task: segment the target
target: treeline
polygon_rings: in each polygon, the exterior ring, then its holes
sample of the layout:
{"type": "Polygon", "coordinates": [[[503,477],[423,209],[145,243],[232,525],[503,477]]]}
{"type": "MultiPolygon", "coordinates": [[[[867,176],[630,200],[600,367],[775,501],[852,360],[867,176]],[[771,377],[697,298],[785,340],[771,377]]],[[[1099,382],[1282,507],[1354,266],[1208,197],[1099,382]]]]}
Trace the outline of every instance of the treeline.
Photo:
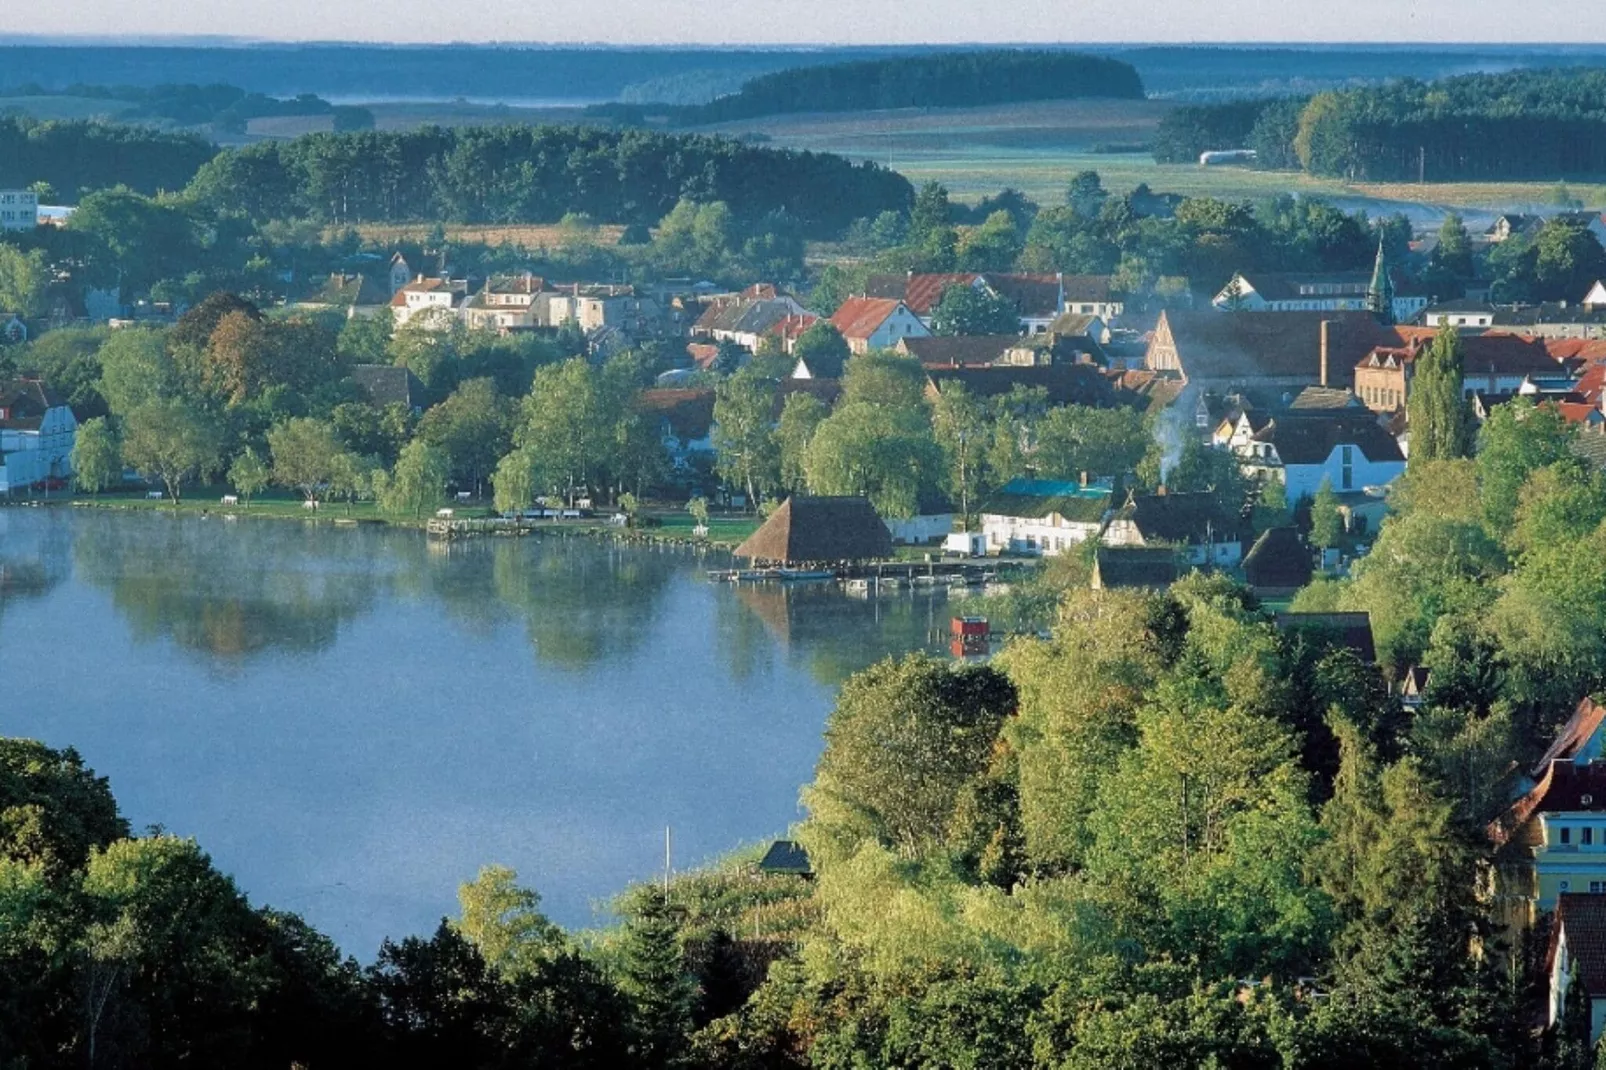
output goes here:
{"type": "Polygon", "coordinates": [[[129,106],[117,114],[118,121],[163,121],[186,126],[207,125],[240,133],[251,119],[278,116],[333,115],[336,130],[370,129],[374,123],[372,113],[361,107],[335,105],[313,94],[304,93],[286,100],[224,84],[165,84],[152,87],[72,84],[61,90],[50,90],[33,82],[0,89],[0,97],[60,96],[121,102],[129,106]]]}
{"type": "Polygon", "coordinates": [[[218,149],[199,136],[164,132],[141,127],[81,121],[39,121],[16,117],[0,117],[0,187],[24,188],[43,182],[69,200],[76,200],[78,192],[122,185],[146,194],[182,189],[218,149]]]}
{"type": "Polygon", "coordinates": [[[1429,83],[1409,79],[1374,87],[1321,93],[1311,97],[1180,108],[1165,118],[1156,137],[1155,158],[1160,162],[1190,162],[1207,149],[1254,148],[1259,155],[1258,166],[1366,181],[1516,179],[1598,174],[1606,170],[1606,70],[1557,69],[1462,76],[1429,83]]]}
{"type": "Polygon", "coordinates": [[[1086,97],[1141,99],[1144,94],[1142,79],[1130,64],[1107,58],[1068,52],[995,50],[873,60],[797,68],[760,76],[746,83],[739,92],[700,105],[678,106],[642,105],[605,105],[592,108],[592,113],[641,122],[649,115],[667,115],[673,125],[692,126],[798,112],[830,112],[927,107],[960,107],[1086,97]]]}
{"type": "Polygon", "coordinates": [[[243,212],[257,220],[309,218],[336,223],[438,219],[468,223],[553,223],[570,213],[584,213],[596,219],[630,223],[655,223],[682,200],[727,203],[740,218],[756,219],[770,213],[786,213],[811,237],[833,237],[855,219],[908,208],[914,196],[906,179],[873,163],[853,163],[839,156],[751,147],[728,139],[577,127],[426,128],[404,133],[320,134],[226,151],[203,167],[188,190],[200,203],[243,212]]]}

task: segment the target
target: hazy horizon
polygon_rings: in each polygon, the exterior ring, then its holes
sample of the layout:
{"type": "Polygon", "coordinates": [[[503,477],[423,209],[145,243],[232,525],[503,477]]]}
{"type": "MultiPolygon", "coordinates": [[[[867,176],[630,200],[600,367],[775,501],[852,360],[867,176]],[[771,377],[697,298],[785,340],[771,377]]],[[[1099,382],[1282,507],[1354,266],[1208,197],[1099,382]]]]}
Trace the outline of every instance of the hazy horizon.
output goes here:
{"type": "Polygon", "coordinates": [[[1200,5],[1179,0],[1153,0],[1138,23],[1125,0],[1084,0],[1072,10],[1050,0],[1012,0],[982,7],[945,0],[932,4],[889,3],[865,5],[846,0],[821,0],[781,26],[774,8],[742,0],[711,0],[694,11],[665,11],[651,0],[601,0],[584,8],[582,18],[553,18],[568,9],[547,9],[539,19],[546,36],[509,36],[506,10],[472,5],[457,7],[444,19],[438,2],[391,0],[330,6],[315,0],[72,0],[66,5],[33,10],[29,33],[0,37],[8,43],[250,44],[260,43],[408,45],[499,44],[510,47],[709,46],[801,47],[822,46],[1028,44],[1111,46],[1138,44],[1263,45],[1581,45],[1577,35],[1598,9],[1579,0],[1513,6],[1463,0],[1359,0],[1347,5],[1297,5],[1275,0],[1229,0],[1227,4],[1200,5]]]}

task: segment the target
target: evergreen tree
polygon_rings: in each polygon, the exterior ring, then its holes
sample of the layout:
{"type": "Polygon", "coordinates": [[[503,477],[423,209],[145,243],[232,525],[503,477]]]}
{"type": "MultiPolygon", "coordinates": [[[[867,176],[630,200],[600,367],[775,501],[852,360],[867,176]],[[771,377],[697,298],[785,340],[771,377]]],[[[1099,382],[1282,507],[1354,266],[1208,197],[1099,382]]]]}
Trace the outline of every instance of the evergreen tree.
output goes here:
{"type": "Polygon", "coordinates": [[[1311,504],[1311,540],[1314,545],[1325,550],[1337,545],[1343,530],[1342,516],[1339,510],[1339,502],[1329,480],[1324,479],[1311,504]]]}
{"type": "Polygon", "coordinates": [[[1428,347],[1417,359],[1408,402],[1408,413],[1411,438],[1409,456],[1411,467],[1418,468],[1430,461],[1462,458],[1470,455],[1473,438],[1472,415],[1462,391],[1464,359],[1460,336],[1453,326],[1443,326],[1428,347]]]}
{"type": "Polygon", "coordinates": [[[691,1029],[694,992],[680,944],[677,922],[664,894],[656,889],[649,890],[627,926],[622,950],[623,962],[619,986],[634,1004],[633,1065],[651,1070],[680,1065],[691,1029]]]}

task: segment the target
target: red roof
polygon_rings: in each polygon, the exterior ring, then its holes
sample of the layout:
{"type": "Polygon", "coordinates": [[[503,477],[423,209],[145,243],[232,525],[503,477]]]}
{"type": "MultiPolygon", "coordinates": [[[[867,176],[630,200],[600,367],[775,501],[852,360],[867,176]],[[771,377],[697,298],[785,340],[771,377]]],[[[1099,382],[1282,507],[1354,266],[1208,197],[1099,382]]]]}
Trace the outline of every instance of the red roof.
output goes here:
{"type": "Polygon", "coordinates": [[[1496,846],[1505,846],[1536,814],[1587,811],[1606,811],[1606,763],[1575,764],[1571,759],[1558,759],[1551,762],[1536,786],[1487,826],[1487,834],[1496,846]]]}
{"type": "Polygon", "coordinates": [[[1573,760],[1606,719],[1606,706],[1597,705],[1591,698],[1586,697],[1579,704],[1550,747],[1531,770],[1532,776],[1541,777],[1553,760],[1573,760]]]}
{"type": "Polygon", "coordinates": [[[1606,996],[1606,894],[1561,893],[1558,898],[1547,961],[1546,973],[1551,972],[1563,933],[1565,937],[1575,979],[1581,979],[1589,996],[1596,997],[1606,996]]]}
{"type": "Polygon", "coordinates": [[[719,356],[720,346],[715,344],[691,343],[687,347],[687,351],[694,364],[701,370],[706,371],[710,369],[719,356]]]}
{"type": "MultiPolygon", "coordinates": [[[[1492,332],[1480,335],[1462,336],[1464,375],[1469,379],[1482,375],[1556,375],[1566,370],[1541,341],[1533,337],[1492,332]]],[[[1356,367],[1367,367],[1375,356],[1391,356],[1401,363],[1411,363],[1424,352],[1436,334],[1436,328],[1396,327],[1391,330],[1399,336],[1399,344],[1376,346],[1356,367]]]]}
{"type": "Polygon", "coordinates": [[[1596,405],[1585,402],[1560,401],[1555,403],[1560,414],[1565,421],[1570,424],[1588,424],[1601,414],[1596,405]]]}
{"type": "Polygon", "coordinates": [[[819,321],[820,317],[810,313],[787,316],[768,329],[765,334],[785,340],[794,340],[819,321]]]}
{"type": "Polygon", "coordinates": [[[897,299],[858,297],[847,299],[831,318],[831,323],[846,340],[866,340],[896,312],[901,302],[897,299]]]}
{"type": "Polygon", "coordinates": [[[916,274],[903,275],[876,275],[869,278],[866,285],[866,295],[884,299],[895,298],[903,300],[907,307],[919,317],[929,316],[945,291],[955,285],[972,285],[981,276],[976,273],[916,274]]]}

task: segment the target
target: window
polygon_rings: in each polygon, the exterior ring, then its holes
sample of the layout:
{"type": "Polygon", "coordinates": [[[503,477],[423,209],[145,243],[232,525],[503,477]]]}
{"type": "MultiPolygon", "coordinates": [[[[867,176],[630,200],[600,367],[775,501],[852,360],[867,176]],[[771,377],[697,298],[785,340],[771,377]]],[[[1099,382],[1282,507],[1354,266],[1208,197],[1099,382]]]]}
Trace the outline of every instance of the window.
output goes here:
{"type": "Polygon", "coordinates": [[[1570,888],[1570,882],[1567,880],[1561,880],[1558,886],[1560,892],[1567,892],[1570,888]]]}
{"type": "Polygon", "coordinates": [[[1601,894],[1606,891],[1606,882],[1596,881],[1589,882],[1589,892],[1592,894],[1601,894]]]}
{"type": "Polygon", "coordinates": [[[1559,843],[1564,844],[1571,844],[1571,829],[1567,827],[1561,827],[1559,830],[1559,843]]]}
{"type": "Polygon", "coordinates": [[[1590,827],[1581,828],[1580,841],[1581,845],[1593,845],[1593,835],[1594,829],[1590,827]]]}

